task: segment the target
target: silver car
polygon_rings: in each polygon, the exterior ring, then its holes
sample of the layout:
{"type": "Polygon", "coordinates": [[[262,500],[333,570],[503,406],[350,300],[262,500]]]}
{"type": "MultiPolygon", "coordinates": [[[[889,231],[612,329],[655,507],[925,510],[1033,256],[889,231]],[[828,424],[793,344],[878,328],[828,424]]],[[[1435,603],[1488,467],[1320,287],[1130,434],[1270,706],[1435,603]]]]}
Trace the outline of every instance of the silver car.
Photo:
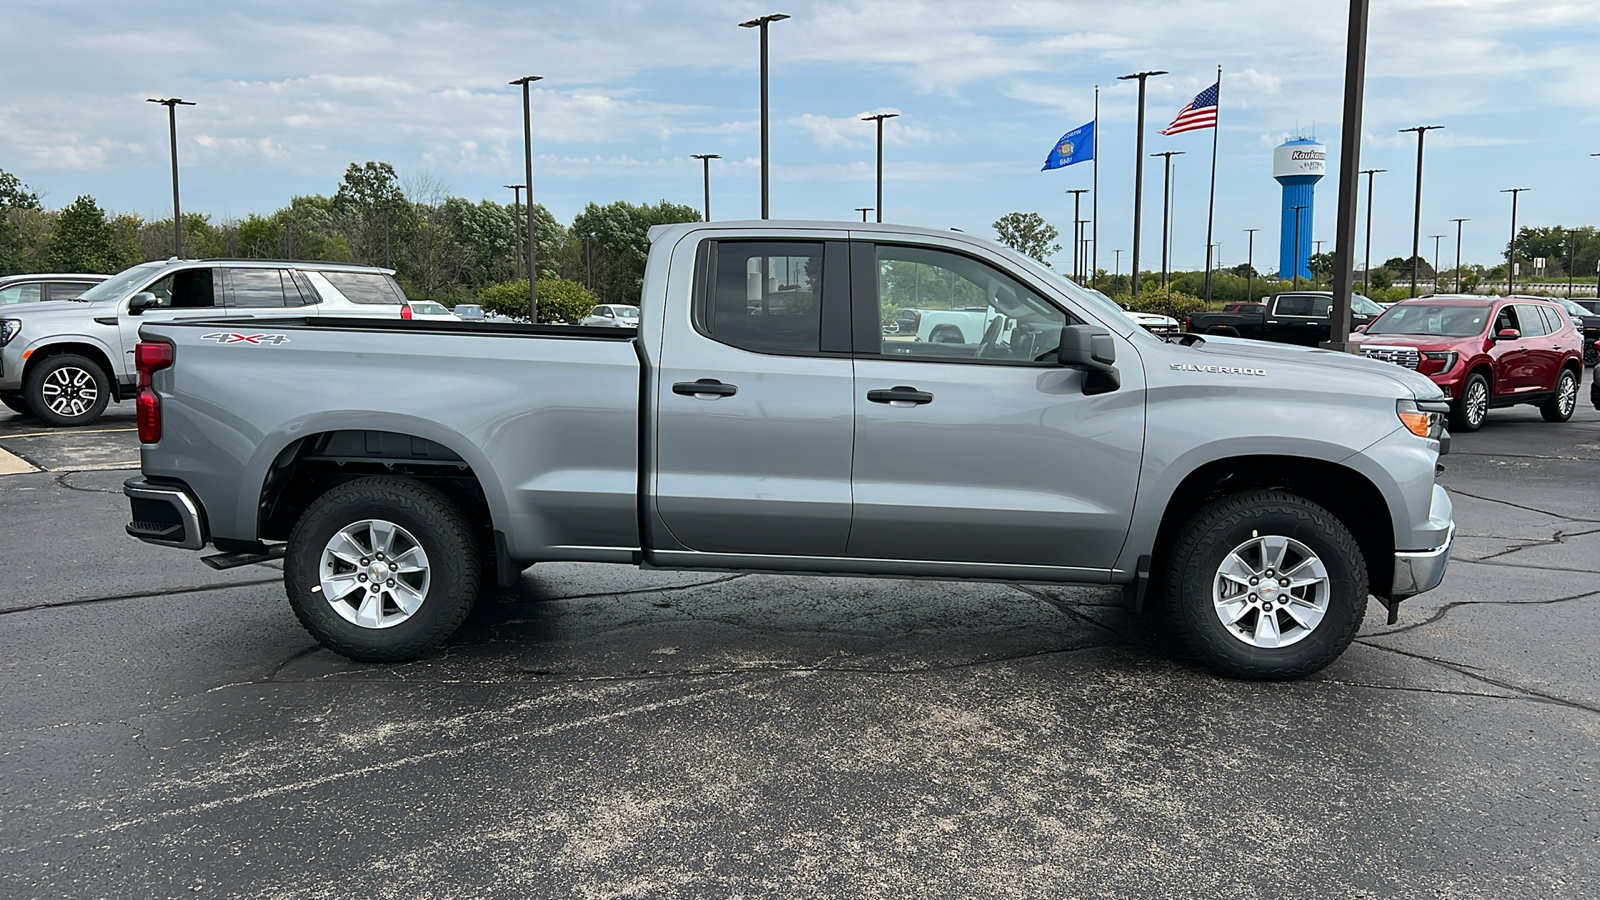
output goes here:
{"type": "Polygon", "coordinates": [[[578,324],[588,326],[637,328],[639,324],[640,311],[638,306],[619,304],[603,304],[595,307],[590,315],[581,320],[578,324]]]}

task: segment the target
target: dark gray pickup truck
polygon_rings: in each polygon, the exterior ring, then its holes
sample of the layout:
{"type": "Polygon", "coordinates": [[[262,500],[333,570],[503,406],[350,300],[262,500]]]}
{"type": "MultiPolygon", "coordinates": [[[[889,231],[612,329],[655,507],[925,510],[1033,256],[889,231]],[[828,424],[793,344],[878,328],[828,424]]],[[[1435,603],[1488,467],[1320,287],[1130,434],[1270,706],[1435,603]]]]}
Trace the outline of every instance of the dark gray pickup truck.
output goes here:
{"type": "MultiPolygon", "coordinates": [[[[1187,317],[1184,331],[1219,336],[1238,337],[1315,347],[1330,339],[1332,292],[1296,291],[1270,295],[1259,304],[1245,304],[1233,311],[1197,313],[1187,317]]],[[[1384,312],[1384,308],[1362,295],[1353,295],[1351,329],[1368,324],[1384,312]]]]}
{"type": "Polygon", "coordinates": [[[137,352],[142,475],[127,483],[135,537],[192,551],[215,545],[217,567],[284,557],[287,596],[301,621],[327,647],[360,660],[402,660],[426,653],[453,633],[485,582],[513,583],[525,567],[544,561],[595,561],[665,568],[1120,585],[1132,605],[1158,600],[1196,655],[1219,672],[1254,678],[1297,678],[1331,663],[1352,640],[1373,594],[1391,608],[1442,580],[1454,531],[1450,498],[1434,481],[1447,405],[1432,381],[1402,367],[1343,354],[1220,338],[1151,336],[1115,307],[1017,254],[965,234],[899,227],[829,223],[725,222],[655,228],[636,329],[460,323],[256,319],[146,323],[137,352]],[[981,340],[954,344],[883,332],[884,299],[914,293],[921,310],[989,308],[981,340]]]}

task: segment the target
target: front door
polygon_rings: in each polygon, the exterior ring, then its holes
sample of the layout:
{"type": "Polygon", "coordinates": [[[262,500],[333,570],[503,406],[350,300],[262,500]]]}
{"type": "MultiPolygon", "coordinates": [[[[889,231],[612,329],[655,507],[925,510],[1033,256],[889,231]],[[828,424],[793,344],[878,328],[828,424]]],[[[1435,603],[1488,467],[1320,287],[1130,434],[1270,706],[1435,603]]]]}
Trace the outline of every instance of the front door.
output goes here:
{"type": "Polygon", "coordinates": [[[124,363],[122,369],[123,381],[131,381],[135,370],[134,361],[135,347],[139,341],[138,330],[144,324],[196,318],[221,318],[229,315],[222,299],[219,270],[207,267],[172,270],[139,290],[155,294],[159,304],[136,315],[128,313],[125,300],[118,320],[124,363]]]}
{"type": "Polygon", "coordinates": [[[1062,326],[1082,321],[994,264],[954,250],[928,247],[858,244],[856,263],[871,270],[855,277],[856,344],[854,505],[848,552],[851,557],[1101,570],[1112,567],[1122,548],[1131,518],[1143,444],[1143,373],[1132,346],[1117,339],[1122,385],[1118,391],[1092,396],[1083,394],[1084,373],[1054,363],[1062,326]],[[975,342],[923,343],[915,335],[883,334],[877,316],[913,304],[924,312],[946,309],[987,323],[975,342]],[[879,297],[863,304],[861,295],[875,282],[879,297]]]}
{"type": "Polygon", "coordinates": [[[654,498],[656,512],[671,541],[654,541],[654,546],[704,553],[815,557],[842,556],[849,533],[853,374],[849,353],[847,244],[820,234],[814,241],[733,238],[702,241],[697,258],[674,263],[654,398],[657,417],[654,498]],[[679,277],[680,262],[694,277],[679,277]]]}

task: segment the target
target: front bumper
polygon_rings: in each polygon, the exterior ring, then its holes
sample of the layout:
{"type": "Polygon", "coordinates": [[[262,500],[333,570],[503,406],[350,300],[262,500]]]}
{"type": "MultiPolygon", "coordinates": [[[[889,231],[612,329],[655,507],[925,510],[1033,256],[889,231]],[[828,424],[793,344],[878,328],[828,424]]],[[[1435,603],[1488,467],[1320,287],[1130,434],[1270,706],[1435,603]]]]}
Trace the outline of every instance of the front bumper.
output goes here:
{"type": "Polygon", "coordinates": [[[1396,601],[1423,593],[1436,588],[1443,580],[1448,565],[1449,555],[1456,528],[1452,522],[1444,544],[1439,547],[1421,551],[1401,551],[1395,553],[1394,570],[1390,599],[1396,601]]]}
{"type": "Polygon", "coordinates": [[[191,550],[202,550],[209,541],[203,509],[198,501],[183,485],[151,484],[141,476],[125,481],[124,492],[131,502],[131,520],[125,529],[129,535],[149,543],[191,550]]]}

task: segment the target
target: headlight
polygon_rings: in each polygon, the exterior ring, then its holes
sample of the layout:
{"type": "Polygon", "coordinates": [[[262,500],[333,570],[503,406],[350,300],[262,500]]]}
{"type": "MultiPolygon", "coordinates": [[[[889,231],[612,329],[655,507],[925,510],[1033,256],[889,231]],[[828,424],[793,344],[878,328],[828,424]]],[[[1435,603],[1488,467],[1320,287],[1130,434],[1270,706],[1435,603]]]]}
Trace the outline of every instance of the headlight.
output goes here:
{"type": "Polygon", "coordinates": [[[1458,353],[1454,351],[1424,351],[1420,354],[1424,362],[1418,368],[1420,374],[1437,374],[1450,371],[1454,366],[1458,358],[1458,353]]]}
{"type": "Polygon", "coordinates": [[[0,319],[0,347],[7,345],[22,329],[22,321],[14,319],[0,319]]]}
{"type": "MultiPolygon", "coordinates": [[[[1414,400],[1397,400],[1397,415],[1406,428],[1417,436],[1438,440],[1442,436],[1446,414],[1440,409],[1423,409],[1414,400]]],[[[1442,404],[1426,404],[1430,406],[1445,406],[1442,404]]]]}

